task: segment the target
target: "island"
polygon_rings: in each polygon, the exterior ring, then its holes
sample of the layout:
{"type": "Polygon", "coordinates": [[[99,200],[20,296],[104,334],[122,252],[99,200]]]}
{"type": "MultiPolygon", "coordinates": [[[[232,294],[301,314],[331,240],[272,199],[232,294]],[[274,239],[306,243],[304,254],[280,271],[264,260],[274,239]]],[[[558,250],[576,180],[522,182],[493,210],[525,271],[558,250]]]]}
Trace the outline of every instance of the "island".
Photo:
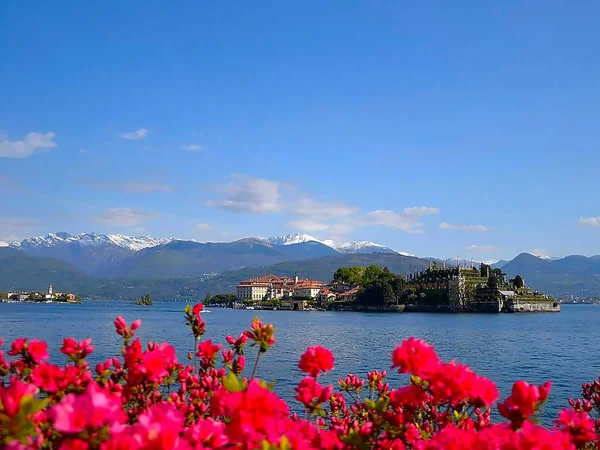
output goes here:
{"type": "Polygon", "coordinates": [[[0,293],[0,302],[11,303],[23,303],[27,302],[48,303],[81,303],[81,298],[77,295],[70,292],[56,292],[51,284],[46,292],[34,291],[6,292],[0,293]]]}
{"type": "Polygon", "coordinates": [[[270,274],[241,281],[236,287],[236,294],[230,305],[235,308],[259,309],[358,311],[375,311],[473,313],[559,312],[561,308],[559,302],[549,296],[527,287],[523,278],[518,275],[510,281],[500,269],[492,269],[488,264],[482,264],[478,267],[447,267],[432,261],[427,269],[413,272],[406,277],[375,265],[367,267],[341,267],[334,273],[332,282],[328,283],[316,280],[270,274]]]}

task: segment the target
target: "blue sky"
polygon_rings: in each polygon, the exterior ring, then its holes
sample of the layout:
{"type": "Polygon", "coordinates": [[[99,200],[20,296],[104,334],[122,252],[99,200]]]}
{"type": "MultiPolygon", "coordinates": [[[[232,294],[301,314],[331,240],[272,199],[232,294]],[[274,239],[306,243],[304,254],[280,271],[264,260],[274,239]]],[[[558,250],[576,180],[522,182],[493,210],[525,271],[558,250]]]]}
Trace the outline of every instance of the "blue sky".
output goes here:
{"type": "Polygon", "coordinates": [[[246,2],[34,2],[6,1],[0,7],[0,241],[57,231],[140,234],[222,241],[254,235],[267,236],[299,231],[338,241],[371,240],[420,256],[506,258],[525,250],[552,255],[600,253],[600,199],[598,192],[600,125],[599,3],[595,2],[366,1],[246,2]]]}

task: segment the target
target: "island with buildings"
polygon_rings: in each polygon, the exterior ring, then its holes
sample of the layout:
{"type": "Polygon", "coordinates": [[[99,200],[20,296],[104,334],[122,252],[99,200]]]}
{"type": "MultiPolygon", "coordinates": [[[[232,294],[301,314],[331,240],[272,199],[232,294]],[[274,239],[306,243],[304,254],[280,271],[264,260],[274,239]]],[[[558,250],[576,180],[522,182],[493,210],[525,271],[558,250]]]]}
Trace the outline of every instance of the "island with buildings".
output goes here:
{"type": "Polygon", "coordinates": [[[43,303],[80,303],[81,299],[78,295],[68,292],[57,292],[54,290],[51,284],[46,292],[34,291],[5,292],[0,295],[0,302],[13,303],[36,302],[43,303]]]}
{"type": "Polygon", "coordinates": [[[551,297],[528,288],[521,276],[509,280],[502,271],[483,264],[479,267],[444,267],[432,262],[426,270],[412,272],[408,277],[391,273],[388,269],[376,266],[341,268],[334,274],[332,282],[327,283],[322,281],[285,276],[268,275],[241,281],[236,287],[234,307],[252,309],[324,310],[351,310],[466,313],[473,312],[498,313],[523,312],[560,312],[560,303],[551,297]]]}

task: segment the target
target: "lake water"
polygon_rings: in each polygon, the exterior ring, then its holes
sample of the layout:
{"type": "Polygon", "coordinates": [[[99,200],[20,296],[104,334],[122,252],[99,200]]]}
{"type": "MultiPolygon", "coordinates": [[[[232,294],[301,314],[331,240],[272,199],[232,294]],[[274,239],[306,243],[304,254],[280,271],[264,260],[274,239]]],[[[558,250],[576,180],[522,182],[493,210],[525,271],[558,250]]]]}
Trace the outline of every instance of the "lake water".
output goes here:
{"type": "MultiPolygon", "coordinates": [[[[443,359],[465,363],[482,375],[489,377],[497,383],[503,399],[509,393],[513,382],[519,378],[539,384],[549,379],[553,382],[550,398],[544,410],[543,421],[548,424],[567,403],[567,398],[579,396],[581,382],[595,380],[600,374],[600,306],[590,305],[573,306],[565,305],[561,313],[535,314],[460,314],[317,312],[254,311],[213,308],[204,316],[207,322],[207,337],[222,343],[227,334],[237,335],[249,326],[254,315],[275,325],[277,343],[261,362],[258,373],[261,378],[276,382],[275,391],[288,401],[293,400],[293,388],[302,377],[296,364],[305,347],[318,344],[331,349],[336,357],[335,370],[322,379],[332,383],[349,372],[363,376],[371,369],[389,369],[391,350],[409,335],[421,338],[433,344],[443,359]]],[[[175,347],[181,360],[194,345],[189,328],[184,325],[183,303],[156,303],[151,307],[138,307],[122,302],[85,302],[79,305],[59,304],[0,304],[0,334],[9,344],[13,338],[21,336],[46,340],[49,344],[52,360],[62,362],[59,350],[63,337],[92,338],[97,351],[89,359],[94,363],[119,354],[121,342],[114,330],[113,319],[122,314],[129,323],[139,317],[143,321],[137,335],[145,341],[167,341],[175,347]]],[[[403,375],[391,375],[392,386],[404,382],[403,375]]],[[[247,365],[251,368],[255,355],[255,349],[249,349],[247,365]]]]}

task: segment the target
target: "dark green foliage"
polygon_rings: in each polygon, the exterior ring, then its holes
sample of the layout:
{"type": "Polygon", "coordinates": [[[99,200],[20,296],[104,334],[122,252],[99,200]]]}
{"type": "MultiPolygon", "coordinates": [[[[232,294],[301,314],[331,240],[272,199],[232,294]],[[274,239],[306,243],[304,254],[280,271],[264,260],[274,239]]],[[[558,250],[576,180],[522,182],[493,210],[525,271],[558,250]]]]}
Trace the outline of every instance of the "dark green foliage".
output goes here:
{"type": "Polygon", "coordinates": [[[515,287],[518,288],[524,288],[525,286],[524,280],[520,275],[516,275],[513,282],[515,287]]]}
{"type": "Polygon", "coordinates": [[[218,294],[214,296],[210,296],[210,294],[205,295],[204,304],[209,304],[228,305],[236,301],[236,297],[235,294],[231,294],[218,294]]]}
{"type": "Polygon", "coordinates": [[[364,283],[360,292],[357,297],[357,303],[362,306],[367,307],[376,307],[396,305],[403,295],[405,286],[403,276],[392,273],[388,268],[382,269],[376,266],[369,266],[365,272],[364,283]]]}
{"type": "Polygon", "coordinates": [[[495,274],[491,274],[488,280],[487,284],[489,288],[498,288],[499,284],[499,282],[498,278],[495,274]]]}
{"type": "Polygon", "coordinates": [[[359,284],[363,281],[363,277],[365,272],[365,268],[352,266],[354,267],[342,267],[337,269],[333,276],[333,281],[345,283],[350,284],[359,284]]]}
{"type": "Polygon", "coordinates": [[[144,306],[151,306],[153,303],[150,294],[146,294],[142,296],[141,299],[134,303],[137,305],[144,306]]]}

